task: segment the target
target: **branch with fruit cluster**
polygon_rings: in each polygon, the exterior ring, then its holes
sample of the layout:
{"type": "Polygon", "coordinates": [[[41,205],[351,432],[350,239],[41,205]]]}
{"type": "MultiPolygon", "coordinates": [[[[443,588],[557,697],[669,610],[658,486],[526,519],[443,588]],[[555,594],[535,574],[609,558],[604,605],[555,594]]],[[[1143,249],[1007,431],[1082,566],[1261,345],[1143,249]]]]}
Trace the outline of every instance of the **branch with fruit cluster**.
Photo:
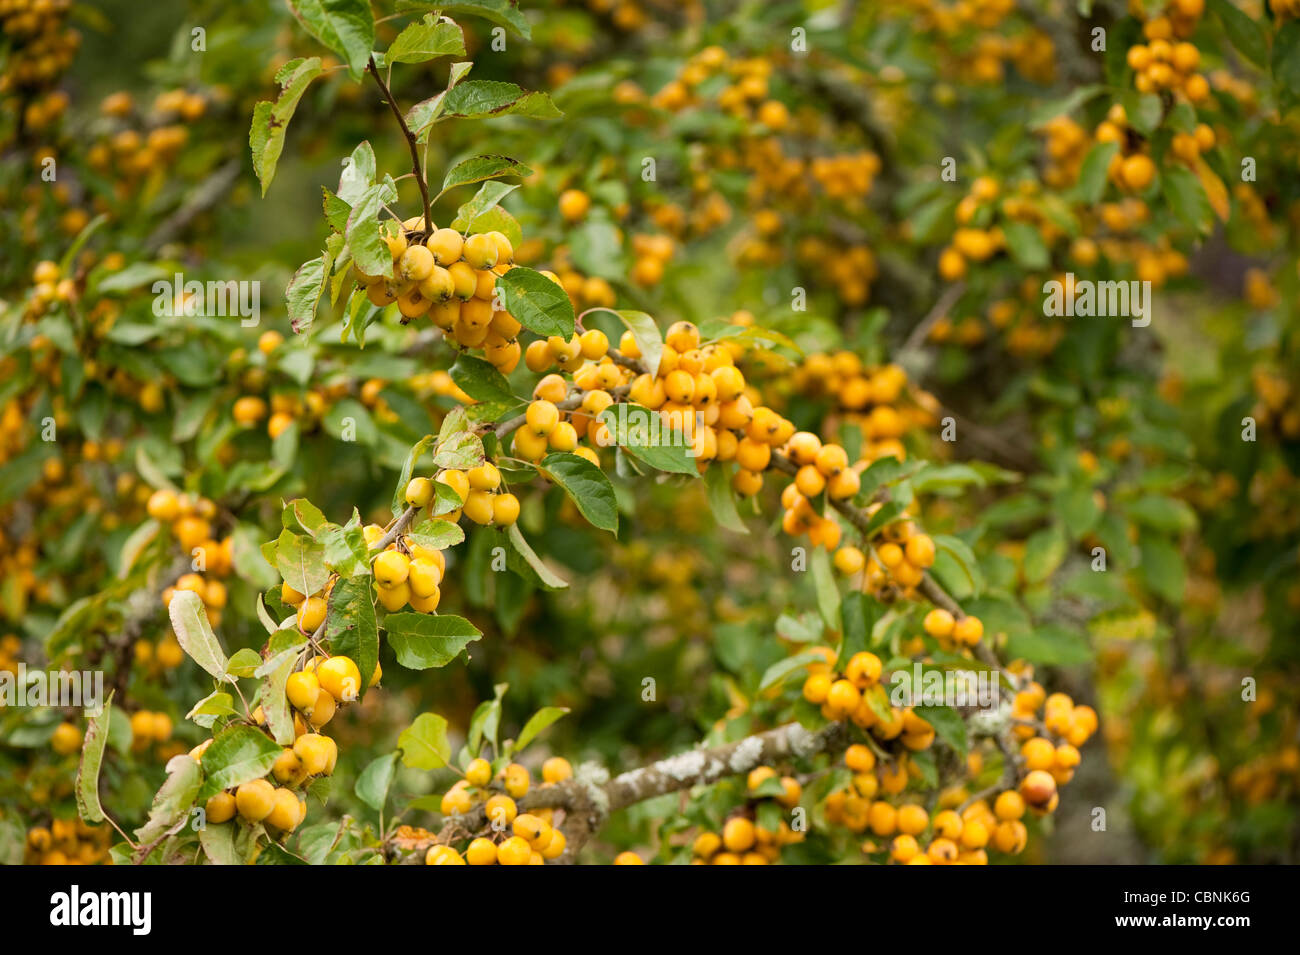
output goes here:
{"type": "MultiPolygon", "coordinates": [[[[723,745],[692,750],[610,777],[601,767],[581,765],[572,778],[533,789],[515,802],[523,813],[539,809],[563,810],[567,847],[559,861],[572,862],[577,853],[613,813],[652,798],[717,782],[725,777],[745,775],[762,766],[844,750],[849,740],[847,723],[835,722],[813,732],[794,722],[723,745]]],[[[394,861],[422,865],[429,850],[481,829],[489,822],[486,808],[480,807],[460,816],[452,816],[437,835],[393,835],[388,848],[394,861]]]]}

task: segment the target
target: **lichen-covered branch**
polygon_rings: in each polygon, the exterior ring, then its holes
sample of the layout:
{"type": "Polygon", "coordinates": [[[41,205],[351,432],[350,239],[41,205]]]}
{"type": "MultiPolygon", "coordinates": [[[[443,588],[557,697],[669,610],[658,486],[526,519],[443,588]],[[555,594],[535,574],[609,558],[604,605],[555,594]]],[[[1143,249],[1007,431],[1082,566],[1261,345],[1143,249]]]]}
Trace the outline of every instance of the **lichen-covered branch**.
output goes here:
{"type": "MultiPolygon", "coordinates": [[[[591,763],[580,766],[572,779],[535,788],[516,801],[520,811],[539,809],[563,810],[567,848],[560,862],[572,863],[580,849],[601,827],[612,813],[652,798],[718,782],[725,778],[743,775],[760,766],[840,751],[849,744],[849,729],[845,722],[834,722],[814,732],[794,722],[726,744],[693,749],[620,774],[611,779],[604,769],[591,763]]],[[[400,863],[422,863],[424,853],[431,845],[448,843],[461,836],[479,831],[489,822],[482,806],[463,814],[450,817],[436,836],[390,843],[390,852],[400,863]]]]}

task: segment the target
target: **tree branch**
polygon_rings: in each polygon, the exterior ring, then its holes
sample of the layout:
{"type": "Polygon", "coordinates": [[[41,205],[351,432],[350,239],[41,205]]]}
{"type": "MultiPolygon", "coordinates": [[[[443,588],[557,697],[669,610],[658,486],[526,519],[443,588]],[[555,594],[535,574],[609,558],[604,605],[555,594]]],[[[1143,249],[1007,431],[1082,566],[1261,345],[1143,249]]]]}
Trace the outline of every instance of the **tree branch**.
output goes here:
{"type": "MultiPolygon", "coordinates": [[[[586,841],[600,828],[612,813],[652,798],[718,782],[724,778],[746,774],[756,767],[843,750],[849,743],[848,724],[835,722],[813,732],[794,722],[723,745],[693,749],[623,773],[610,780],[603,768],[585,763],[570,780],[534,788],[515,802],[521,812],[537,809],[561,809],[565,814],[566,849],[559,861],[571,864],[586,841]]],[[[435,844],[447,844],[465,833],[479,832],[488,822],[483,806],[449,817],[436,837],[402,840],[400,847],[389,846],[402,863],[422,864],[425,851],[435,844]]]]}
{"type": "Polygon", "coordinates": [[[418,144],[388,86],[378,72],[373,56],[371,56],[368,65],[369,70],[399,124],[406,139],[412,160],[412,171],[421,193],[423,215],[426,235],[432,233],[431,205],[427,183],[419,153],[418,144]]]}

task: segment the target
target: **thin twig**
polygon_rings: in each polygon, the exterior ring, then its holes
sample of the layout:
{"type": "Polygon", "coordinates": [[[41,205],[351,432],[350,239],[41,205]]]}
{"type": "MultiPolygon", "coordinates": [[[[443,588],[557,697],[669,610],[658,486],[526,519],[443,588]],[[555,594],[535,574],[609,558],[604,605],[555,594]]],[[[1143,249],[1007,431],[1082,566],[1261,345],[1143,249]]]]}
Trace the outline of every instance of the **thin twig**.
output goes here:
{"type": "Polygon", "coordinates": [[[426,235],[433,232],[431,213],[431,202],[419,152],[418,144],[388,86],[378,72],[373,56],[369,59],[368,68],[398,122],[407,142],[413,164],[412,171],[419,187],[422,199],[423,215],[426,235]]]}

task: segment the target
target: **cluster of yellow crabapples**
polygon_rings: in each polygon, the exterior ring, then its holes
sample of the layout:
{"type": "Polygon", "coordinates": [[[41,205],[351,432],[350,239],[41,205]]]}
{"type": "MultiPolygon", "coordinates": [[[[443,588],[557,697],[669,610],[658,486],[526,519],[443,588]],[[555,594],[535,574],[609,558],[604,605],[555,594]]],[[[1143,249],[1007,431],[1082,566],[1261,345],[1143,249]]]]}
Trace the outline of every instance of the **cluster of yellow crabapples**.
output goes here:
{"type": "Polygon", "coordinates": [[[49,826],[35,826],[27,831],[24,858],[24,865],[89,865],[100,863],[111,864],[109,853],[114,831],[108,826],[92,826],[79,819],[53,819],[49,826]]]}
{"type": "Polygon", "coordinates": [[[882,715],[871,705],[870,694],[880,683],[883,665],[879,657],[868,651],[861,651],[851,656],[840,672],[835,669],[835,651],[827,647],[818,647],[813,651],[821,654],[823,661],[809,664],[802,692],[804,700],[821,707],[822,715],[831,720],[849,720],[881,741],[899,739],[908,750],[917,751],[929,748],[934,743],[935,733],[933,726],[910,708],[902,709],[887,707],[887,715],[882,715]]]}
{"type": "Polygon", "coordinates": [[[0,0],[0,35],[6,40],[7,54],[4,72],[0,74],[0,94],[7,94],[18,88],[34,88],[50,84],[69,66],[81,40],[78,32],[67,27],[68,14],[72,6],[71,0],[0,0]]]}
{"type": "MultiPolygon", "coordinates": [[[[509,763],[494,777],[492,764],[479,756],[468,763],[463,776],[442,797],[440,809],[450,822],[480,805],[486,818],[487,833],[473,838],[462,853],[447,844],[437,844],[427,850],[425,861],[428,865],[538,865],[560,858],[568,844],[564,833],[553,825],[552,810],[542,808],[520,814],[516,801],[528,792],[532,783],[529,769],[518,763],[509,763]]],[[[559,783],[573,776],[571,764],[561,757],[552,757],[544,762],[542,769],[543,781],[548,784],[559,783]]]]}
{"type": "Polygon", "coordinates": [[[1135,71],[1134,86],[1140,93],[1158,93],[1165,90],[1180,92],[1193,104],[1204,102],[1210,96],[1211,86],[1205,76],[1195,71],[1200,64],[1200,51],[1188,38],[1192,36],[1204,11],[1204,0],[1171,0],[1162,14],[1147,20],[1142,27],[1147,44],[1136,44],[1127,50],[1127,64],[1135,71]]]}
{"type": "MultiPolygon", "coordinates": [[[[441,598],[441,587],[446,567],[445,555],[439,550],[423,546],[409,536],[394,541],[374,558],[372,567],[379,603],[392,613],[409,604],[413,610],[424,613],[435,613],[441,598]]],[[[432,483],[428,478],[414,478],[409,482],[405,496],[409,505],[419,508],[427,505],[435,498],[432,483]]],[[[381,541],[384,531],[376,525],[369,525],[364,529],[367,545],[375,548],[381,541]]],[[[455,521],[459,512],[442,516],[455,521]]],[[[459,494],[463,490],[458,479],[455,486],[459,494]]],[[[468,480],[463,472],[455,472],[461,479],[468,480]]],[[[490,463],[483,466],[497,471],[490,463]]]]}
{"type": "Polygon", "coordinates": [[[692,865],[765,865],[777,862],[784,846],[805,841],[805,832],[793,828],[783,819],[775,830],[766,828],[755,821],[754,803],[768,797],[784,810],[791,811],[797,806],[802,796],[802,786],[793,776],[782,776],[772,766],[758,766],[747,775],[746,786],[752,802],[726,819],[721,832],[705,831],[696,836],[692,844],[692,865]],[[769,796],[759,795],[773,779],[781,792],[769,796]]]}
{"type": "Polygon", "coordinates": [[[608,337],[598,329],[588,329],[568,339],[553,337],[530,342],[523,359],[531,371],[545,374],[535,387],[524,425],[514,432],[511,450],[521,459],[536,463],[548,450],[573,452],[598,465],[596,451],[577,443],[585,438],[595,447],[608,447],[616,442],[599,416],[620,398],[659,413],[664,425],[679,432],[690,443],[697,467],[702,473],[712,461],[735,460],[741,441],[736,432],[751,427],[757,417],[761,425],[780,418],[769,409],[754,407],[759,393],[748,386],[734,360],[744,351],[732,342],[702,343],[698,327],[684,320],[669,327],[655,374],[641,369],[642,350],[630,330],[621,336],[617,355],[611,355],[608,337]],[[552,367],[570,375],[577,392],[570,398],[568,383],[561,373],[548,373],[552,367]]]}
{"type": "Polygon", "coordinates": [[[174,592],[186,590],[196,593],[205,605],[210,623],[214,627],[219,625],[222,610],[227,604],[228,595],[226,585],[217,578],[227,576],[233,568],[233,540],[228,536],[219,541],[213,538],[213,521],[217,515],[215,503],[210,499],[164,488],[156,491],[150,496],[146,506],[149,516],[159,523],[169,525],[182,550],[194,560],[193,566],[207,572],[211,577],[195,572],[186,573],[163,592],[163,603],[169,606],[174,592]]]}
{"type": "MultiPolygon", "coordinates": [[[[269,774],[279,785],[264,777],[245,782],[232,790],[219,791],[206,801],[204,808],[206,823],[220,824],[238,817],[249,825],[261,823],[281,833],[293,832],[306,816],[305,786],[312,778],[333,774],[339,751],[334,740],[316,731],[332,720],[338,706],[357,700],[361,678],[357,664],[345,655],[310,658],[303,668],[291,674],[286,682],[286,696],[293,709],[295,741],[277,756],[269,774]]],[[[209,739],[190,751],[190,756],[199,762],[213,740],[209,739]]],[[[259,705],[252,714],[252,721],[261,727],[266,721],[263,708],[259,705]]],[[[377,663],[368,685],[373,686],[383,676],[377,663]]]]}
{"type": "MultiPolygon", "coordinates": [[[[506,375],[517,366],[522,351],[517,339],[522,326],[508,311],[495,307],[496,280],[513,266],[514,249],[510,239],[498,230],[465,236],[454,228],[432,228],[426,231],[422,217],[407,219],[399,230],[384,236],[393,260],[393,276],[370,275],[355,269],[371,303],[381,308],[396,303],[404,322],[428,315],[435,325],[464,348],[481,348],[486,359],[506,375]]],[[[554,273],[543,273],[553,280],[560,284],[554,273]]]]}

